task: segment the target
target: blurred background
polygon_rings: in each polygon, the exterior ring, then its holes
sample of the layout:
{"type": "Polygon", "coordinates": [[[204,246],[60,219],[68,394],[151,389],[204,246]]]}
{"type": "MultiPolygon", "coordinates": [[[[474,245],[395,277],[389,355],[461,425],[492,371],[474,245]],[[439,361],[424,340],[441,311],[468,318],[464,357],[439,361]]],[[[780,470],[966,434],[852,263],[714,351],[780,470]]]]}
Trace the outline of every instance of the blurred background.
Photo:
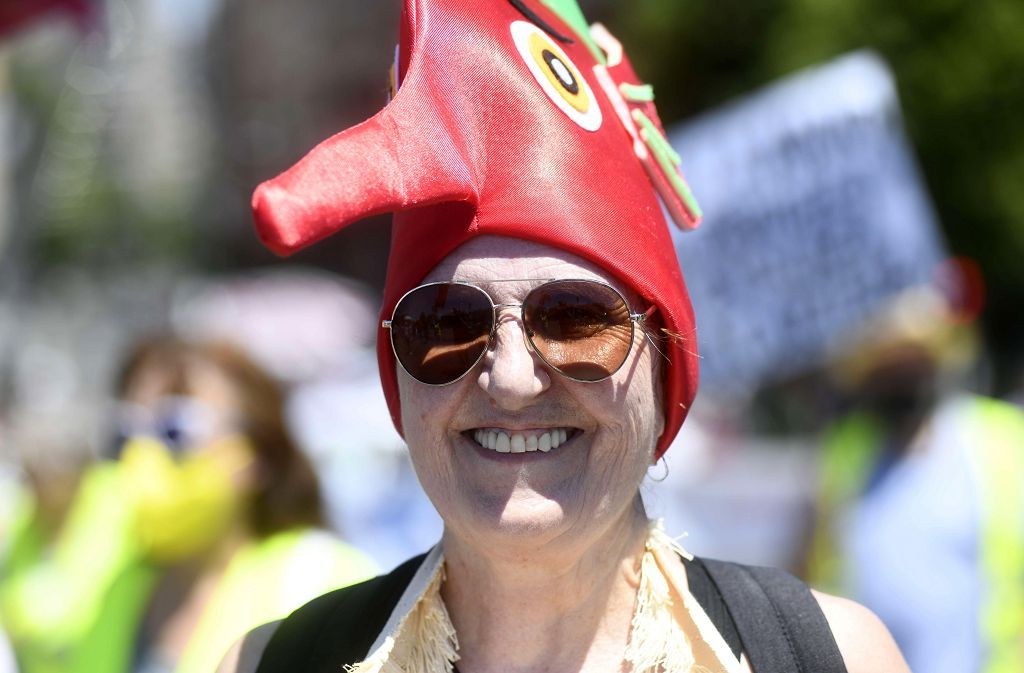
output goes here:
{"type": "MultiPolygon", "coordinates": [[[[649,508],[693,553],[790,568],[815,584],[863,600],[888,623],[916,671],[1024,671],[1024,362],[1024,5],[1014,0],[931,0],[919,2],[770,0],[580,0],[587,19],[603,23],[623,42],[637,72],[655,87],[659,112],[707,218],[697,232],[676,236],[677,249],[698,313],[702,392],[678,441],[644,488],[649,508]]],[[[122,460],[141,425],[170,446],[244,434],[256,447],[228,472],[246,494],[286,468],[281,456],[264,459],[253,426],[275,416],[320,484],[322,507],[295,520],[312,531],[330,530],[352,545],[329,552],[349,568],[345,582],[394,565],[436,541],[441,525],[418,488],[380,393],[372,342],[389,238],[388,218],[369,219],[284,262],[264,250],[253,235],[248,203],[254,185],[291,165],[322,138],[369,117],[385,104],[400,3],[338,0],[0,0],[0,632],[0,672],[19,670],[4,652],[14,648],[22,670],[200,670],[220,645],[171,636],[162,626],[180,614],[201,614],[205,598],[168,600],[207,574],[220,578],[228,562],[212,563],[207,542],[200,563],[183,550],[128,549],[136,531],[108,540],[111,504],[87,494],[112,490],[97,467],[122,460]],[[118,635],[94,633],[106,585],[136,597],[118,635]],[[82,642],[126,642],[102,669],[82,642]],[[154,553],[181,571],[136,574],[138,558],[154,553]],[[157,335],[164,339],[152,366],[131,359],[157,335]],[[277,388],[246,407],[247,393],[277,388]],[[97,562],[102,543],[121,551],[97,562]],[[238,357],[210,354],[230,342],[238,357]]],[[[141,447],[130,478],[156,484],[213,483],[161,471],[159,452],[141,447]]],[[[291,528],[271,525],[222,552],[225,558],[291,528]]],[[[338,575],[290,596],[279,607],[341,581],[338,575]]],[[[225,465],[238,452],[209,449],[225,465]]]]}

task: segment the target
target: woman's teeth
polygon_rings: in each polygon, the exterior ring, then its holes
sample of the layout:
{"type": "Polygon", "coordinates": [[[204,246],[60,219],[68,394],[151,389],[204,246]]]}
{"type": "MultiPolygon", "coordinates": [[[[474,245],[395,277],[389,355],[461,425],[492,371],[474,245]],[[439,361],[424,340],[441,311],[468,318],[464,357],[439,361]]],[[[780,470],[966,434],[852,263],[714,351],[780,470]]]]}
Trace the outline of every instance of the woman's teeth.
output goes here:
{"type": "Polygon", "coordinates": [[[477,429],[473,433],[473,437],[478,444],[485,448],[501,453],[521,453],[538,451],[547,452],[565,443],[572,430],[571,428],[554,428],[540,433],[512,433],[500,430],[477,429]]]}

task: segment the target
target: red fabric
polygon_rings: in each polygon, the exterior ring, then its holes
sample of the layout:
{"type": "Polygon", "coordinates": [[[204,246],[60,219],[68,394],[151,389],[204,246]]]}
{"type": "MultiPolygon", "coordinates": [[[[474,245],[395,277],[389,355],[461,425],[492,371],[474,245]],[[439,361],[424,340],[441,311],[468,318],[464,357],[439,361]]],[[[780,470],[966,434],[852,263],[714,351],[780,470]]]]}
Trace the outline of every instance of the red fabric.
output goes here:
{"type": "Polygon", "coordinates": [[[0,0],[0,38],[14,31],[28,22],[52,11],[62,11],[72,14],[80,24],[86,23],[92,12],[91,3],[86,0],[0,0]]]}
{"type": "MultiPolygon", "coordinates": [[[[534,77],[512,39],[510,25],[525,18],[510,2],[453,0],[405,0],[399,52],[400,87],[393,101],[374,117],[323,142],[287,172],[259,186],[252,199],[255,217],[261,240],[280,255],[294,252],[366,216],[395,212],[390,256],[381,317],[389,317],[397,300],[458,246],[477,235],[490,234],[526,239],[565,249],[606,269],[656,307],[662,323],[680,339],[660,347],[670,358],[665,380],[666,427],[656,452],[660,456],[675,436],[695,395],[698,373],[693,314],[666,223],[652,183],[634,150],[633,142],[594,75],[596,61],[583,42],[558,43],[590,85],[603,118],[596,132],[584,130],[552,102],[534,77]]],[[[378,332],[378,355],[383,386],[395,425],[401,430],[395,363],[385,329],[378,332]]],[[[535,0],[529,6],[556,30],[570,36],[571,29],[535,0]]],[[[616,80],[638,83],[627,61],[610,70],[616,80]]],[[[653,103],[637,106],[658,124],[653,103]]]]}

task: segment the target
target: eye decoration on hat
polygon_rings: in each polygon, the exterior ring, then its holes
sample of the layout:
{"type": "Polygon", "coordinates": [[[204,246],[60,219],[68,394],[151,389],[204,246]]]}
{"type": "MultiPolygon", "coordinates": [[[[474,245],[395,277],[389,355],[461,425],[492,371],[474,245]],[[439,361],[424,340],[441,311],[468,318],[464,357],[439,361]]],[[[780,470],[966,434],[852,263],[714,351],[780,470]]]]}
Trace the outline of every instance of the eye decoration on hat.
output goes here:
{"type": "Polygon", "coordinates": [[[547,95],[565,114],[582,128],[592,132],[600,128],[602,121],[601,111],[593,92],[579,70],[560,47],[543,31],[534,24],[524,21],[514,21],[511,25],[511,32],[518,51],[536,80],[547,95]]]}

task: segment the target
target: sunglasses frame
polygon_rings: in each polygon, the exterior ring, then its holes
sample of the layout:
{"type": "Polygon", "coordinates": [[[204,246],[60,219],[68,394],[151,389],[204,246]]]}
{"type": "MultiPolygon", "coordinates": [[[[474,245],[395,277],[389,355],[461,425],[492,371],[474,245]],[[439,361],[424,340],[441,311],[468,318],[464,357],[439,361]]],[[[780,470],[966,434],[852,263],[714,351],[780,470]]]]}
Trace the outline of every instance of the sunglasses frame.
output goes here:
{"type": "Polygon", "coordinates": [[[419,285],[405,292],[395,304],[391,318],[381,321],[381,327],[389,331],[389,340],[396,362],[408,375],[419,383],[433,387],[441,387],[454,384],[472,372],[492,347],[498,326],[498,313],[499,309],[519,308],[519,318],[527,348],[538,357],[550,369],[570,380],[582,383],[596,383],[610,378],[625,364],[632,350],[637,325],[645,321],[656,309],[655,304],[642,313],[633,312],[628,302],[621,292],[611,285],[603,281],[587,278],[553,278],[541,279],[517,278],[515,279],[492,279],[469,282],[460,280],[436,281],[419,285]],[[598,285],[610,290],[621,300],[627,311],[630,328],[630,344],[620,364],[607,375],[597,379],[579,379],[563,372],[549,361],[533,343],[531,334],[526,325],[525,306],[531,294],[548,285],[557,282],[583,282],[598,285]],[[489,332],[486,346],[474,362],[459,376],[451,381],[440,383],[431,383],[423,381],[409,372],[399,357],[395,346],[394,333],[391,329],[399,307],[406,297],[424,288],[439,285],[462,285],[474,288],[486,297],[492,308],[491,328],[489,332]],[[535,287],[531,288],[521,303],[502,303],[496,304],[491,296],[481,285],[504,282],[527,282],[540,283],[535,287]]]}

